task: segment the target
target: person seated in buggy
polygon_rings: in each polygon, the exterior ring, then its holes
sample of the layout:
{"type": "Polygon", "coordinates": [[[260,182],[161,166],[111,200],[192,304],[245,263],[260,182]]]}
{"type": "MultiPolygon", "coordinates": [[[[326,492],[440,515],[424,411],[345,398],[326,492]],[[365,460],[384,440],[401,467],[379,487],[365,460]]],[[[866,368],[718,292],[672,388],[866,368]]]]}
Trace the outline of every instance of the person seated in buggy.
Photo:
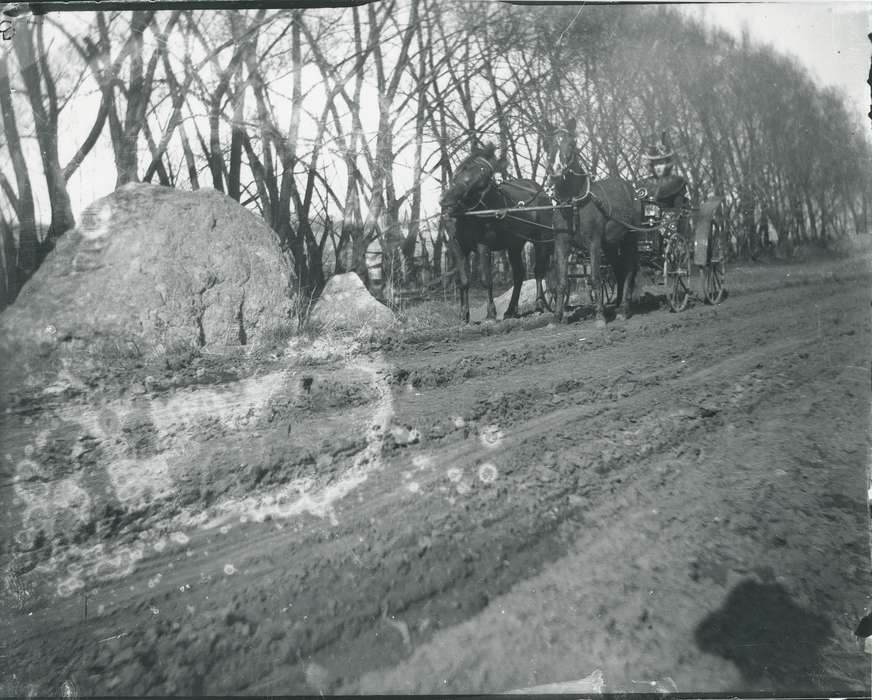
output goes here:
{"type": "Polygon", "coordinates": [[[647,193],[643,198],[655,201],[661,208],[675,210],[680,209],[688,205],[689,201],[687,194],[687,181],[680,175],[672,172],[674,165],[674,154],[667,144],[665,132],[659,141],[653,139],[643,154],[643,158],[648,162],[649,174],[642,184],[647,193]]]}
{"type": "Polygon", "coordinates": [[[674,162],[674,155],[663,133],[660,139],[652,139],[643,154],[649,169],[648,177],[641,181],[637,189],[637,195],[641,201],[643,225],[647,227],[658,227],[656,231],[649,229],[649,233],[641,233],[639,240],[640,250],[655,253],[659,252],[664,243],[663,234],[665,230],[659,225],[671,221],[675,222],[667,227],[676,226],[679,233],[687,237],[689,226],[688,216],[682,215],[682,210],[690,204],[687,183],[684,177],[673,172],[674,162]]]}

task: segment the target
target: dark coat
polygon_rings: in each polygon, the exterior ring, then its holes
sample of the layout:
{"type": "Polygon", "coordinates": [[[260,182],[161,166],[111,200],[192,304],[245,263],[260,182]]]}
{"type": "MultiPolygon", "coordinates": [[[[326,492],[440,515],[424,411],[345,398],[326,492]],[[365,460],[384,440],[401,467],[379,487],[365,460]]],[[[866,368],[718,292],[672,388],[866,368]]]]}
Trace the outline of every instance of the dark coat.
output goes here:
{"type": "Polygon", "coordinates": [[[684,205],[688,202],[686,181],[682,176],[675,174],[669,174],[659,178],[655,176],[650,177],[644,181],[645,187],[651,197],[653,197],[660,206],[666,208],[678,208],[684,205]]]}

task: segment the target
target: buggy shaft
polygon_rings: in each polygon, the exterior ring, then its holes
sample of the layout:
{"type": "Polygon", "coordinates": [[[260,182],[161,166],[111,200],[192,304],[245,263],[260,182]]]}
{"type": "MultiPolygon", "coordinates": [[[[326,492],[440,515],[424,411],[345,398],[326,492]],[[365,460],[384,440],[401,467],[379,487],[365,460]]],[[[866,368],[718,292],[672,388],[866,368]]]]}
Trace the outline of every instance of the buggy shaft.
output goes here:
{"type": "Polygon", "coordinates": [[[495,217],[502,215],[541,211],[553,211],[557,209],[572,209],[576,205],[569,204],[529,207],[510,208],[481,210],[466,212],[462,216],[486,216],[495,217]]]}

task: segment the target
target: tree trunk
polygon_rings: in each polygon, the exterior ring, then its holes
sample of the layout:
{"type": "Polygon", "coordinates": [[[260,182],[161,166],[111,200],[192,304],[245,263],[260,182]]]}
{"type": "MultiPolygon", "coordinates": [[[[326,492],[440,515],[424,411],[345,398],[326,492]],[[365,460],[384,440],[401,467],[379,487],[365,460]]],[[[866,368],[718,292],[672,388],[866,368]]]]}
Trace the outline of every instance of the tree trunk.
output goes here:
{"type": "MultiPolygon", "coordinates": [[[[241,194],[241,158],[243,148],[242,144],[244,127],[244,109],[246,84],[243,80],[243,64],[241,60],[236,68],[234,77],[235,87],[232,94],[233,116],[231,127],[230,159],[227,195],[239,202],[241,194]]],[[[231,11],[230,15],[232,33],[236,44],[245,43],[241,50],[247,53],[251,52],[252,48],[248,40],[241,38],[240,14],[231,11]]]]}
{"type": "Polygon", "coordinates": [[[23,284],[36,269],[37,250],[38,244],[35,216],[35,208],[31,183],[24,158],[12,101],[6,54],[0,54],[0,102],[7,143],[14,170],[18,192],[15,210],[19,223],[17,254],[13,256],[15,273],[9,288],[13,289],[14,293],[10,300],[14,299],[23,284]]]}
{"type": "Polygon", "coordinates": [[[44,258],[53,247],[55,240],[68,230],[76,226],[66,183],[58,154],[58,108],[56,96],[50,90],[49,112],[45,109],[38,61],[34,49],[31,31],[19,31],[13,39],[13,44],[18,58],[33,114],[37,139],[39,144],[51,210],[51,223],[45,239],[37,246],[34,270],[38,268],[44,258]]]}
{"type": "Polygon", "coordinates": [[[197,168],[196,163],[183,121],[179,121],[179,129],[187,170],[191,188],[194,192],[200,188],[197,168]]]}
{"type": "Polygon", "coordinates": [[[437,230],[437,235],[435,241],[433,241],[433,273],[436,278],[443,276],[443,268],[442,264],[444,247],[444,228],[440,223],[437,230]]]}
{"type": "Polygon", "coordinates": [[[0,310],[11,304],[15,299],[19,290],[16,266],[16,249],[12,227],[0,211],[0,272],[2,276],[0,280],[0,310]]]}
{"type": "MultiPolygon", "coordinates": [[[[113,136],[113,143],[118,174],[116,188],[131,182],[137,182],[139,165],[138,150],[139,135],[144,122],[151,90],[151,84],[158,55],[160,49],[156,49],[148,66],[144,72],[143,51],[144,44],[143,37],[144,31],[151,21],[154,11],[133,10],[131,20],[130,76],[127,92],[127,103],[124,121],[117,139],[113,136]]],[[[171,24],[176,21],[171,17],[171,24]]]]}

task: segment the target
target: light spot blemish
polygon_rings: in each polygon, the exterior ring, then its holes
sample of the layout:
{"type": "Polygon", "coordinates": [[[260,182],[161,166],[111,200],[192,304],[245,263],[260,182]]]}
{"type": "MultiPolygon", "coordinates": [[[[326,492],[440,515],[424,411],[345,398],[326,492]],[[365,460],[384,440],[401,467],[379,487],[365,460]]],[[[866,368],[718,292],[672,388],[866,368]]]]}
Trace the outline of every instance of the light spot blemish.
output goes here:
{"type": "Polygon", "coordinates": [[[495,448],[499,446],[503,440],[504,434],[497,425],[489,425],[480,432],[479,438],[482,445],[488,448],[495,448]]]}
{"type": "Polygon", "coordinates": [[[480,465],[478,471],[478,477],[483,483],[488,484],[493,483],[496,479],[498,475],[498,470],[494,464],[487,462],[480,465]]]}
{"type": "Polygon", "coordinates": [[[418,470],[422,470],[431,467],[433,461],[431,456],[421,454],[423,455],[417,455],[412,459],[412,463],[418,470]]]}
{"type": "Polygon", "coordinates": [[[448,469],[446,475],[450,482],[455,483],[459,482],[463,478],[463,473],[462,469],[455,467],[448,469]]]}

